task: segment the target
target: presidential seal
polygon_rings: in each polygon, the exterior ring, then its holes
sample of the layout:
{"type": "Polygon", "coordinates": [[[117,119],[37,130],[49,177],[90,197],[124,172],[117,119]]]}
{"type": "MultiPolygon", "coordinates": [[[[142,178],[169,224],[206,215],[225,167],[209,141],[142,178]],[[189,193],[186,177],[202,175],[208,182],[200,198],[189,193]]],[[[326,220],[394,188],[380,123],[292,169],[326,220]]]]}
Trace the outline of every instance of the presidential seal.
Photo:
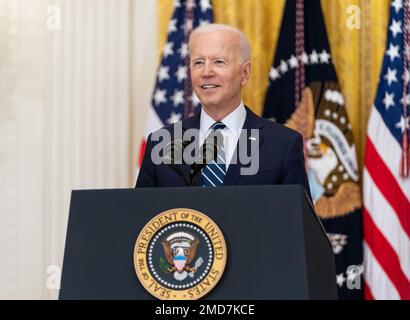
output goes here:
{"type": "Polygon", "coordinates": [[[155,297],[162,300],[193,300],[201,298],[212,290],[217,284],[221,278],[226,264],[227,252],[225,240],[221,231],[215,223],[209,217],[195,210],[178,208],[166,211],[158,215],[148,222],[142,230],[137,239],[134,250],[134,265],[138,279],[146,290],[155,297]]]}
{"type": "Polygon", "coordinates": [[[304,90],[302,101],[285,125],[300,132],[305,140],[305,151],[309,184],[316,213],[323,219],[339,218],[351,214],[354,210],[361,208],[362,204],[357,161],[352,129],[348,116],[343,96],[337,82],[329,81],[325,82],[313,82],[304,90]]]}

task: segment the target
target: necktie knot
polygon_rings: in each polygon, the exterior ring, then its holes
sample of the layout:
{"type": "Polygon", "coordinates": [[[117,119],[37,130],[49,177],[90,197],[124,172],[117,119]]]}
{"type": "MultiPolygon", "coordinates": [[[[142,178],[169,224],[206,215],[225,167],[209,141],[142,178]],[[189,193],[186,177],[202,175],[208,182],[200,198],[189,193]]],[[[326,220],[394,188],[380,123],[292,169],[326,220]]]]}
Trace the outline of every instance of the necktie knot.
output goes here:
{"type": "Polygon", "coordinates": [[[214,131],[222,130],[227,127],[226,126],[224,123],[220,122],[215,122],[211,127],[210,129],[214,131]]]}

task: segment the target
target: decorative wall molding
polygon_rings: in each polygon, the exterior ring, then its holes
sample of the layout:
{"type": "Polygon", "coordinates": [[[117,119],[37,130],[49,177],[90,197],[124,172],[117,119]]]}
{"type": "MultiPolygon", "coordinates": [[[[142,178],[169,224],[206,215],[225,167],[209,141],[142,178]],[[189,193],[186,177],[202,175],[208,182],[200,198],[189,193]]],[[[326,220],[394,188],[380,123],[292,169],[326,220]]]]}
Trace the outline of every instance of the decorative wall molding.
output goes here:
{"type": "Polygon", "coordinates": [[[129,0],[37,0],[33,2],[21,0],[0,0],[0,176],[5,178],[0,179],[0,299],[42,299],[57,298],[59,291],[47,289],[47,266],[52,265],[61,266],[62,261],[71,189],[126,188],[135,184],[136,154],[144,131],[146,115],[154,82],[156,65],[155,1],[129,0]],[[61,12],[61,28],[53,29],[48,22],[53,12],[61,12]],[[51,6],[60,10],[49,10],[51,6]]]}
{"type": "Polygon", "coordinates": [[[17,135],[18,125],[17,121],[18,107],[18,57],[11,55],[18,50],[20,43],[19,39],[20,27],[18,18],[18,14],[20,5],[17,1],[13,2],[8,2],[2,1],[0,11],[0,101],[0,169],[3,174],[0,184],[0,244],[0,281],[1,295],[6,299],[12,299],[17,289],[18,253],[16,249],[18,231],[17,226],[18,211],[17,202],[17,182],[18,176],[16,163],[17,161],[17,135]]]}

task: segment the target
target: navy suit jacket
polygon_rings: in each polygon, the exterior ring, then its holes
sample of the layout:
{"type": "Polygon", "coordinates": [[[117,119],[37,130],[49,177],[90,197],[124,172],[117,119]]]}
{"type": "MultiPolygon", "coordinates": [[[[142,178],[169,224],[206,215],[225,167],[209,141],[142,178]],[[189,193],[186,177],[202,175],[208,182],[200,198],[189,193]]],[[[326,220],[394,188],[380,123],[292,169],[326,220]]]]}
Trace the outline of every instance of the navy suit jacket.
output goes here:
{"type": "MultiPolygon", "coordinates": [[[[237,160],[237,164],[230,164],[222,186],[233,185],[265,185],[288,184],[298,184],[304,187],[310,197],[310,191],[304,163],[303,142],[301,135],[295,131],[279,124],[260,117],[253,113],[250,109],[246,107],[247,114],[243,129],[259,129],[259,141],[253,141],[248,138],[248,151],[251,143],[259,143],[259,169],[257,173],[253,175],[241,175],[240,169],[243,165],[237,160]]],[[[172,168],[165,164],[155,165],[151,159],[151,152],[154,146],[157,142],[152,141],[150,135],[147,142],[145,153],[137,181],[136,187],[181,187],[186,186],[184,179],[176,172],[172,168]]],[[[200,112],[193,116],[183,121],[182,126],[183,130],[195,128],[199,130],[200,124],[200,112]]],[[[192,168],[185,164],[179,165],[181,171],[187,176],[192,168]]],[[[200,172],[195,181],[196,186],[202,185],[200,172]]],[[[172,135],[173,131],[173,125],[165,127],[172,135]]],[[[238,146],[235,152],[238,152],[238,146]]]]}

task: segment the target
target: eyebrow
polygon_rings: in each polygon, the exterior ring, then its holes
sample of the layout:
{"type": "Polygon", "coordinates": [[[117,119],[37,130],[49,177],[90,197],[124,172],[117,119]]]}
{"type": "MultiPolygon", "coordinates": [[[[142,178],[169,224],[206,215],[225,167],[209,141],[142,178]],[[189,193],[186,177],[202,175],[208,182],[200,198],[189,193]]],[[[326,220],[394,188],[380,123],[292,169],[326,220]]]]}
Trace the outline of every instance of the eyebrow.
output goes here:
{"type": "MultiPolygon", "coordinates": [[[[214,56],[210,58],[213,60],[217,60],[219,59],[224,60],[228,60],[228,58],[223,56],[214,56]]],[[[196,57],[190,60],[193,61],[202,60],[206,59],[205,57],[201,56],[200,57],[196,57]]]]}

